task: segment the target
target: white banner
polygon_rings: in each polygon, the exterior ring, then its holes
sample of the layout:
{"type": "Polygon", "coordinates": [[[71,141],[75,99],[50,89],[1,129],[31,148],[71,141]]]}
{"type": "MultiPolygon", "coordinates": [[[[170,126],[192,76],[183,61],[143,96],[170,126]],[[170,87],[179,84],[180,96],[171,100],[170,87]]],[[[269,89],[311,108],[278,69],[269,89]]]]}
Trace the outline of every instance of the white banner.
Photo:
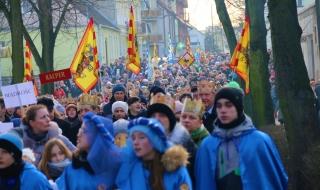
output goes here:
{"type": "Polygon", "coordinates": [[[24,105],[35,104],[37,101],[34,90],[33,84],[30,80],[29,82],[21,83],[13,85],[5,86],[1,87],[2,92],[5,104],[5,107],[8,108],[19,107],[24,105]]]}

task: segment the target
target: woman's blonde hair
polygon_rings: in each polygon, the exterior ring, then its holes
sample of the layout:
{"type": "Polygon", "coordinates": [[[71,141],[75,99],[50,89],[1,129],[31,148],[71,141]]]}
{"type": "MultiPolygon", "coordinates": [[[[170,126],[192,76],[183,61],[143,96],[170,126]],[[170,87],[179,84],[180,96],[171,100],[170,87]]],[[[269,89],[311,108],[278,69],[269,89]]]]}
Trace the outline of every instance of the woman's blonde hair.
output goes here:
{"type": "Polygon", "coordinates": [[[49,140],[45,145],[44,151],[43,151],[41,160],[40,161],[38,166],[39,170],[43,172],[47,177],[49,179],[51,179],[51,177],[49,173],[48,166],[47,166],[51,159],[51,151],[56,144],[66,157],[66,158],[70,159],[72,158],[72,154],[70,150],[68,149],[64,143],[64,142],[59,139],[55,138],[53,138],[49,140]]]}
{"type": "Polygon", "coordinates": [[[32,121],[34,121],[36,117],[37,113],[38,110],[43,109],[47,109],[47,107],[43,105],[39,104],[40,105],[33,105],[28,107],[22,120],[23,124],[29,126],[29,122],[32,121]]]}

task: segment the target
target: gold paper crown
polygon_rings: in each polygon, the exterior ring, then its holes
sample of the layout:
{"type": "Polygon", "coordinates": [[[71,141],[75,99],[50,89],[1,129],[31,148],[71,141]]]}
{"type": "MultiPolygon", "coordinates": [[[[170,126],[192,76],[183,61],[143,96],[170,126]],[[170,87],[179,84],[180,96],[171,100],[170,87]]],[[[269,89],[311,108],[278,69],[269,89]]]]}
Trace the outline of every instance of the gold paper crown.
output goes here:
{"type": "Polygon", "coordinates": [[[167,106],[173,111],[175,110],[175,100],[168,95],[164,95],[160,93],[155,94],[157,95],[152,96],[150,101],[150,105],[158,103],[159,104],[163,104],[167,106]]]}
{"type": "Polygon", "coordinates": [[[214,92],[215,90],[216,85],[215,84],[213,81],[204,80],[200,80],[202,81],[199,81],[197,85],[198,89],[199,94],[200,93],[203,93],[214,92]]]}
{"type": "Polygon", "coordinates": [[[82,94],[79,98],[78,106],[79,104],[79,106],[84,105],[99,106],[100,102],[100,98],[96,95],[82,94]]]}
{"type": "Polygon", "coordinates": [[[188,112],[194,113],[200,116],[201,118],[205,110],[205,108],[201,100],[202,99],[194,100],[189,99],[191,98],[186,98],[183,105],[181,113],[188,112]]]}

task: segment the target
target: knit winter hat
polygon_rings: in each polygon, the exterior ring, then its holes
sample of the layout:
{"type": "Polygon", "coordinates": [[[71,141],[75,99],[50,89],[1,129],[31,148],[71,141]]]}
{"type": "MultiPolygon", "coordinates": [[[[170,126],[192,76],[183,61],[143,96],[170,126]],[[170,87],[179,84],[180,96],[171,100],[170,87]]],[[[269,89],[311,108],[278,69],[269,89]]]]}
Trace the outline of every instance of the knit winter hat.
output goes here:
{"type": "Polygon", "coordinates": [[[122,108],[127,115],[128,113],[128,104],[125,102],[121,101],[117,101],[113,103],[112,106],[112,113],[114,113],[116,108],[122,108]]]}
{"type": "Polygon", "coordinates": [[[223,87],[216,93],[214,102],[214,106],[215,108],[217,107],[217,103],[219,99],[227,99],[233,103],[237,110],[238,116],[241,116],[243,113],[244,109],[243,102],[243,98],[244,94],[242,90],[238,88],[230,87],[223,87]]]}
{"type": "Polygon", "coordinates": [[[128,133],[128,129],[129,121],[121,118],[122,119],[119,119],[113,123],[114,135],[115,138],[119,133],[128,133]]]}
{"type": "Polygon", "coordinates": [[[130,121],[129,126],[128,126],[130,137],[135,132],[141,132],[145,134],[148,138],[154,149],[161,153],[165,152],[169,146],[166,135],[165,134],[164,128],[160,122],[155,119],[149,118],[140,117],[140,118],[130,121]]]}
{"type": "Polygon", "coordinates": [[[66,105],[66,111],[68,111],[68,109],[73,108],[76,110],[77,110],[77,105],[73,103],[70,103],[66,105]]]}
{"type": "Polygon", "coordinates": [[[123,91],[125,94],[125,88],[122,84],[118,84],[114,86],[112,90],[112,94],[113,96],[116,92],[120,91],[123,91]]]}
{"type": "Polygon", "coordinates": [[[0,134],[0,148],[2,148],[6,150],[10,153],[13,153],[13,156],[16,162],[21,160],[22,159],[22,155],[23,143],[22,139],[20,138],[16,135],[10,133],[0,134]]]}

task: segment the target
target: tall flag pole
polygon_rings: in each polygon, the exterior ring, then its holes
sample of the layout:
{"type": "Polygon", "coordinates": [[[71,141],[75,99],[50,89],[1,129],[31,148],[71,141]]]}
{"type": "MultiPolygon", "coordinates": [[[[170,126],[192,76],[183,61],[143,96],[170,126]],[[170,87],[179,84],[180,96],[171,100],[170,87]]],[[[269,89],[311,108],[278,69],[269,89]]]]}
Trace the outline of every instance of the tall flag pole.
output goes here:
{"type": "Polygon", "coordinates": [[[250,90],[249,85],[249,60],[248,53],[250,38],[250,20],[248,16],[246,16],[245,21],[241,35],[241,36],[237,44],[231,59],[229,67],[242,78],[245,82],[245,90],[246,94],[248,94],[250,90]]]}
{"type": "Polygon", "coordinates": [[[32,53],[31,53],[29,41],[26,40],[25,51],[25,60],[24,77],[24,81],[32,81],[33,83],[34,88],[35,96],[37,96],[39,95],[37,87],[35,82],[33,78],[32,61],[32,53]]]}
{"type": "Polygon", "coordinates": [[[137,37],[135,23],[135,19],[132,5],[131,4],[130,11],[128,33],[128,61],[126,65],[126,68],[130,71],[137,75],[138,74],[139,74],[141,70],[140,59],[138,48],[137,37]]]}
{"type": "Polygon", "coordinates": [[[73,76],[75,83],[84,93],[88,93],[91,89],[95,87],[99,79],[99,64],[97,48],[96,41],[96,35],[94,27],[94,21],[91,17],[75,54],[70,67],[70,70],[73,76]]]}

